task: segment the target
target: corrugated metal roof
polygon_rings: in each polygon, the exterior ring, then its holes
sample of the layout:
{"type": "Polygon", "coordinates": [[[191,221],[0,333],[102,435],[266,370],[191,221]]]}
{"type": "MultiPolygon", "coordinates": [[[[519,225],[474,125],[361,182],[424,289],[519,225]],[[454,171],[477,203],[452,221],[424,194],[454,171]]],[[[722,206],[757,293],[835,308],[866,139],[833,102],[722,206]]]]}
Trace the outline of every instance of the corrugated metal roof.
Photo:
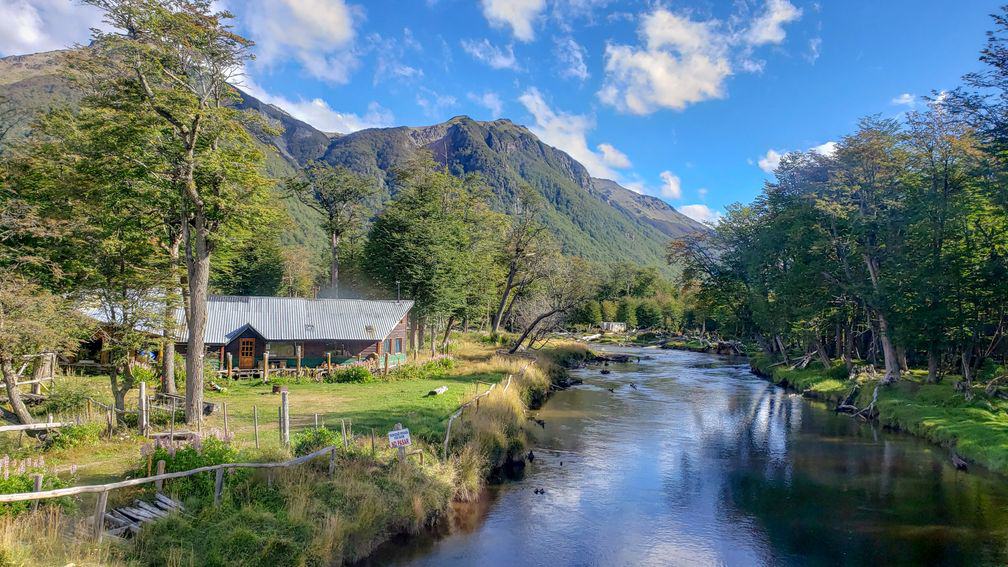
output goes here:
{"type": "MultiPolygon", "coordinates": [[[[413,306],[413,301],[338,299],[313,299],[274,297],[235,296],[210,296],[208,300],[208,313],[205,340],[207,344],[226,344],[242,333],[247,327],[251,327],[268,341],[344,340],[349,341],[363,340],[376,341],[385,339],[413,306]]],[[[176,317],[180,331],[180,341],[188,340],[183,311],[179,310],[176,317]]]]}

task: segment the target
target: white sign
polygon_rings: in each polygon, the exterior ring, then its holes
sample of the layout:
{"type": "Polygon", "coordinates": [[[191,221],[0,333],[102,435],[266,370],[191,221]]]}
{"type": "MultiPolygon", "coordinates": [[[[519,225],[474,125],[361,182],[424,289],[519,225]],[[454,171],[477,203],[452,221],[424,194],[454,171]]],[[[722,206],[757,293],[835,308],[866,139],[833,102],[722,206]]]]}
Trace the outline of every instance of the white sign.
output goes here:
{"type": "Polygon", "coordinates": [[[411,445],[411,439],[409,429],[402,429],[389,431],[388,435],[389,441],[389,447],[396,448],[406,447],[411,445]]]}

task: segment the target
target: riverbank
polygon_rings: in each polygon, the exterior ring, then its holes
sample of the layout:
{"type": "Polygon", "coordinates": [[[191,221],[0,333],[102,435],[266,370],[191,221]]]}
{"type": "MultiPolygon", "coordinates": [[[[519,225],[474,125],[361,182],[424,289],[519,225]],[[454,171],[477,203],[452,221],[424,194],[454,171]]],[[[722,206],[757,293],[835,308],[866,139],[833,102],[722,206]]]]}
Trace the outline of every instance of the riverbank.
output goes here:
{"type": "MultiPolygon", "coordinates": [[[[875,405],[878,422],[884,426],[907,432],[948,448],[967,460],[1002,474],[1008,474],[1008,400],[988,395],[979,387],[970,401],[954,389],[955,377],[948,376],[939,384],[925,383],[926,373],[911,370],[896,384],[881,388],[875,405]]],[[[749,357],[752,372],[779,385],[791,388],[810,398],[820,400],[835,408],[857,387],[858,392],[853,404],[860,408],[868,407],[878,380],[863,375],[851,380],[843,363],[838,362],[828,369],[819,368],[792,369],[776,364],[766,355],[756,354],[749,357]]]]}
{"type": "MultiPolygon", "coordinates": [[[[187,503],[188,512],[148,525],[134,541],[90,545],[69,533],[84,525],[88,505],[62,513],[44,512],[0,519],[0,558],[14,564],[86,562],[105,564],[228,564],[240,557],[242,564],[341,564],[359,560],[394,535],[416,533],[449,518],[452,501],[476,499],[487,479],[498,476],[503,468],[525,460],[527,408],[541,403],[564,377],[564,366],[587,355],[583,346],[559,342],[527,357],[506,357],[496,354],[496,345],[467,336],[456,344],[455,363],[439,373],[422,373],[422,378],[360,384],[289,384],[292,412],[306,422],[318,411],[329,426],[321,436],[310,426],[294,437],[290,451],[275,442],[260,449],[249,447],[252,431],[238,418],[256,402],[267,403],[263,386],[241,383],[215,395],[232,408],[228,445],[204,442],[201,450],[169,457],[168,470],[183,470],[215,462],[273,461],[312,451],[313,443],[341,445],[340,418],[353,419],[355,432],[378,431],[377,450],[373,450],[368,433],[355,435],[348,449],[337,454],[337,474],[330,478],[325,462],[272,475],[228,475],[221,504],[214,506],[201,478],[193,486],[169,485],[165,488],[187,503]],[[441,459],[445,422],[455,406],[512,375],[511,387],[498,387],[480,401],[479,411],[466,411],[453,426],[448,459],[441,459]],[[415,427],[413,451],[421,451],[400,464],[394,451],[384,448],[384,427],[396,422],[415,427]],[[444,384],[457,393],[450,396],[424,396],[436,384],[444,384]],[[30,531],[19,528],[25,525],[37,526],[30,531]]],[[[140,454],[131,449],[133,468],[142,469],[140,454]]],[[[127,503],[144,493],[113,494],[127,503]]]]}

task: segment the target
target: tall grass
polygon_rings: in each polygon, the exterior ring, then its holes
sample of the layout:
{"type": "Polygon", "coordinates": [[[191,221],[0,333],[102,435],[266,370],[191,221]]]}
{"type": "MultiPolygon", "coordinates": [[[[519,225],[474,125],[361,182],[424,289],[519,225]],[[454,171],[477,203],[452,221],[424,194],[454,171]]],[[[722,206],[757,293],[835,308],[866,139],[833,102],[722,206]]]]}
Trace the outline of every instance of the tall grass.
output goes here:
{"type": "Polygon", "coordinates": [[[89,533],[90,524],[87,518],[71,518],[60,507],[44,506],[35,511],[31,511],[15,516],[0,516],[0,565],[8,566],[59,565],[124,565],[123,549],[107,540],[99,543],[83,535],[89,533]]]}

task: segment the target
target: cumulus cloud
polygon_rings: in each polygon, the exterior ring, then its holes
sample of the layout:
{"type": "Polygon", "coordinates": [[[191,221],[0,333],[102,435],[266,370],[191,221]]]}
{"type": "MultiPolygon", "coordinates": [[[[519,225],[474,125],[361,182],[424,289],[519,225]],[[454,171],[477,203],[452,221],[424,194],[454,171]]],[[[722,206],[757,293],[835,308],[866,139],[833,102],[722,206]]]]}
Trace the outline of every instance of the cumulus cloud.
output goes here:
{"type": "Polygon", "coordinates": [[[565,113],[551,108],[537,88],[528,88],[518,99],[534,119],[535,123],[530,129],[546,143],[563,150],[586,167],[590,174],[596,177],[618,180],[620,176],[616,169],[624,168],[621,163],[629,165],[629,161],[624,154],[609,144],[600,144],[597,152],[590,149],[587,140],[587,135],[595,126],[594,121],[587,116],[565,113]]]}
{"type": "Polygon", "coordinates": [[[733,33],[717,19],[699,21],[663,8],[658,8],[643,17],[639,27],[640,45],[608,44],[605,51],[605,80],[598,94],[602,101],[622,111],[643,115],[662,109],[680,110],[691,104],[724,97],[724,81],[736,70],[753,73],[763,71],[765,62],[752,57],[753,48],[767,44],[780,44],[785,38],[784,25],[799,18],[802,12],[786,0],[768,0],[765,11],[751,21],[744,33],[733,33]]]}
{"type": "Polygon", "coordinates": [[[915,106],[916,102],[916,98],[913,94],[907,93],[903,93],[895,97],[890,102],[895,105],[899,105],[911,107],[915,106]]]}
{"type": "Polygon", "coordinates": [[[440,117],[446,109],[453,107],[457,104],[457,99],[451,95],[446,95],[425,87],[422,87],[416,96],[416,102],[423,110],[426,115],[433,117],[440,117]]]}
{"type": "Polygon", "coordinates": [[[777,168],[784,154],[773,149],[769,149],[764,156],[759,159],[757,163],[758,167],[765,172],[772,174],[777,168]]]}
{"type": "Polygon", "coordinates": [[[481,94],[471,92],[467,94],[467,98],[471,101],[489,110],[492,118],[498,118],[502,116],[503,108],[503,103],[499,95],[492,91],[488,91],[481,94]]]}
{"type": "Polygon", "coordinates": [[[716,224],[719,220],[721,216],[720,212],[711,210],[708,206],[701,204],[690,204],[678,208],[679,212],[692,219],[702,223],[712,223],[716,224]]]}
{"type": "Polygon", "coordinates": [[[405,58],[411,54],[423,51],[423,47],[415,38],[410,28],[404,28],[401,38],[387,37],[374,33],[369,35],[367,50],[375,53],[373,85],[388,80],[406,80],[423,78],[424,74],[422,69],[404,62],[405,58]]]}
{"type": "Polygon", "coordinates": [[[322,98],[304,99],[300,98],[294,99],[269,93],[250,78],[246,78],[240,86],[246,92],[264,102],[281,108],[292,116],[326,132],[348,133],[368,128],[391,126],[395,122],[392,112],[375,102],[371,102],[363,115],[353,113],[336,111],[322,98]]]}
{"type": "Polygon", "coordinates": [[[334,83],[347,83],[352,72],[359,64],[354,48],[357,26],[364,18],[363,8],[348,4],[343,0],[253,0],[240,4],[243,10],[237,14],[248,28],[250,35],[256,42],[257,64],[267,66],[293,60],[299,62],[306,72],[314,77],[334,83]]]}
{"type": "Polygon", "coordinates": [[[484,63],[495,69],[507,69],[518,70],[519,68],[512,46],[502,47],[497,47],[490,43],[486,38],[481,41],[469,40],[461,40],[462,49],[475,59],[484,63]]]}
{"type": "Polygon", "coordinates": [[[90,36],[90,28],[103,28],[101,12],[97,9],[74,0],[0,0],[0,56],[18,55],[66,48],[78,43],[86,43],[90,36]]]}
{"type": "Polygon", "coordinates": [[[563,38],[557,38],[555,41],[555,54],[558,60],[559,66],[559,73],[561,77],[577,79],[583,81],[590,77],[585,60],[585,49],[572,37],[568,36],[563,38]]]}
{"type": "MultiPolygon", "coordinates": [[[[789,150],[781,150],[769,149],[764,156],[758,159],[757,164],[760,169],[769,174],[773,174],[778,167],[783,156],[787,154],[789,150]]],[[[830,157],[835,154],[837,147],[837,143],[833,141],[829,141],[810,148],[806,151],[817,153],[826,157],[830,157]]]]}
{"type": "Polygon", "coordinates": [[[802,12],[787,0],[768,0],[764,12],[753,21],[746,35],[746,40],[750,45],[779,44],[783,42],[786,36],[784,25],[800,18],[802,12]]]}
{"type": "Polygon", "coordinates": [[[662,185],[660,191],[661,195],[667,198],[674,199],[680,199],[682,195],[680,178],[668,170],[660,172],[660,177],[662,181],[662,185]]]}
{"type": "Polygon", "coordinates": [[[524,42],[534,40],[534,22],[544,10],[546,6],[545,0],[481,0],[484,16],[492,26],[500,28],[510,28],[515,38],[524,42]]]}
{"type": "Polygon", "coordinates": [[[602,156],[603,161],[608,165],[618,168],[628,168],[632,165],[628,157],[622,152],[609,143],[600,143],[597,147],[602,156]]]}

